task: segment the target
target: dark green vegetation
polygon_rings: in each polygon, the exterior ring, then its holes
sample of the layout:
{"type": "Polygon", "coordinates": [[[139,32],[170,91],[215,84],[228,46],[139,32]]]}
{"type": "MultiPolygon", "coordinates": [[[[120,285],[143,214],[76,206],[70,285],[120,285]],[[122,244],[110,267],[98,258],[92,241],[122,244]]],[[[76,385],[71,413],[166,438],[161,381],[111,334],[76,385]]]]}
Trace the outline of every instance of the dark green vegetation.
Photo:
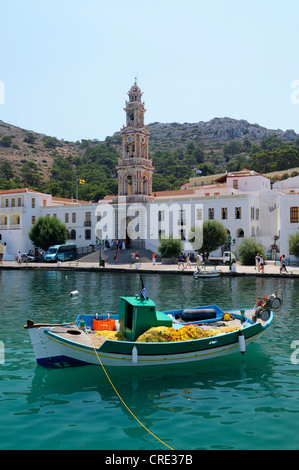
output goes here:
{"type": "Polygon", "coordinates": [[[36,247],[42,248],[45,252],[52,245],[60,244],[64,244],[67,239],[67,229],[65,225],[59,219],[52,217],[39,217],[38,219],[32,227],[28,235],[30,239],[36,247]]]}
{"type": "MultiPolygon", "coordinates": [[[[60,197],[77,198],[77,179],[85,180],[85,185],[79,185],[79,200],[96,201],[107,195],[117,193],[117,173],[115,168],[121,151],[121,138],[119,134],[106,138],[104,142],[93,140],[84,140],[74,143],[24,130],[4,123],[0,120],[0,189],[12,189],[26,187],[60,197]]],[[[285,171],[282,177],[295,176],[296,172],[290,175],[288,169],[299,167],[299,138],[295,134],[290,141],[269,131],[268,136],[262,139],[246,135],[248,124],[241,137],[234,137],[222,139],[215,137],[215,132],[224,127],[217,127],[212,137],[192,124],[164,124],[154,123],[148,126],[151,132],[150,143],[150,156],[155,167],[153,178],[153,191],[173,190],[179,188],[193,177],[195,168],[200,169],[202,176],[240,170],[246,168],[262,173],[285,171]]],[[[216,120],[206,123],[210,126],[216,121],[218,126],[233,122],[236,127],[239,122],[225,119],[223,124],[216,120]]],[[[259,130],[259,125],[250,126],[259,130]]]]}
{"type": "Polygon", "coordinates": [[[258,242],[253,238],[245,238],[239,246],[238,249],[238,255],[242,265],[255,265],[255,256],[258,254],[262,255],[264,259],[266,259],[266,255],[265,250],[262,244],[258,242]]]}

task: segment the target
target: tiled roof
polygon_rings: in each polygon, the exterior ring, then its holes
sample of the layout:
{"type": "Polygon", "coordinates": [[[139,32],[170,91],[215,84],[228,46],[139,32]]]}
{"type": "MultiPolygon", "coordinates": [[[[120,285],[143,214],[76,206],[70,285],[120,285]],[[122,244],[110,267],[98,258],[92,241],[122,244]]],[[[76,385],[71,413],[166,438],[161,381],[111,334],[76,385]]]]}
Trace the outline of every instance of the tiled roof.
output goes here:
{"type": "Polygon", "coordinates": [[[22,188],[20,189],[16,189],[4,190],[0,190],[0,193],[1,195],[10,194],[29,193],[41,194],[43,194],[38,191],[33,190],[26,188],[22,188]]]}

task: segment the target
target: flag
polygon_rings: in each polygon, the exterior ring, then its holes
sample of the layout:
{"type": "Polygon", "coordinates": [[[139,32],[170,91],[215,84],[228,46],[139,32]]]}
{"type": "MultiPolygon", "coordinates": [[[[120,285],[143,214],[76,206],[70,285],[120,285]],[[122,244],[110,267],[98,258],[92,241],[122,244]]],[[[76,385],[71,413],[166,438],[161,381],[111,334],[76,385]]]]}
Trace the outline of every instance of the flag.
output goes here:
{"type": "Polygon", "coordinates": [[[83,184],[85,184],[85,180],[81,179],[79,179],[79,184],[85,185],[83,184]]]}
{"type": "Polygon", "coordinates": [[[148,298],[145,287],[143,287],[143,289],[141,291],[141,295],[144,299],[148,299],[148,298]]]}
{"type": "Polygon", "coordinates": [[[140,294],[144,299],[148,299],[148,297],[143,281],[142,277],[140,275],[140,278],[142,286],[141,294],[140,294]]]}
{"type": "Polygon", "coordinates": [[[200,174],[203,172],[199,169],[196,169],[196,174],[200,174]]]}

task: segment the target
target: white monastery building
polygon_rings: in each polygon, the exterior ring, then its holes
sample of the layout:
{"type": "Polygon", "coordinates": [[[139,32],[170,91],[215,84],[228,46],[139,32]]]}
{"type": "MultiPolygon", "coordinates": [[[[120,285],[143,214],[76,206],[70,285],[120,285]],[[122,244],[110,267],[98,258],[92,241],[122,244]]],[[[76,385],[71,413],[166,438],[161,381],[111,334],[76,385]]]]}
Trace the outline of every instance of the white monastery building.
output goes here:
{"type": "Polygon", "coordinates": [[[102,200],[95,203],[57,198],[28,189],[10,190],[0,191],[0,242],[6,246],[4,259],[14,259],[18,251],[26,252],[37,249],[28,238],[28,232],[39,216],[57,217],[67,226],[68,238],[80,248],[96,245],[97,239],[122,239],[133,248],[143,247],[152,251],[157,251],[160,236],[167,234],[175,234],[183,239],[185,252],[193,251],[191,245],[186,241],[189,228],[206,220],[217,220],[222,223],[235,243],[231,250],[235,251],[244,237],[253,237],[261,243],[272,258],[277,256],[274,238],[279,236],[277,244],[281,254],[285,254],[287,258],[295,259],[289,252],[288,237],[299,230],[299,176],[271,185],[269,177],[245,169],[236,173],[193,178],[178,191],[152,192],[153,161],[149,158],[149,131],[144,122],[145,106],[141,99],[142,93],[136,82],[128,92],[129,100],[125,102],[126,124],[121,130],[122,144],[122,152],[116,167],[118,174],[118,196],[108,195],[102,200]]]}

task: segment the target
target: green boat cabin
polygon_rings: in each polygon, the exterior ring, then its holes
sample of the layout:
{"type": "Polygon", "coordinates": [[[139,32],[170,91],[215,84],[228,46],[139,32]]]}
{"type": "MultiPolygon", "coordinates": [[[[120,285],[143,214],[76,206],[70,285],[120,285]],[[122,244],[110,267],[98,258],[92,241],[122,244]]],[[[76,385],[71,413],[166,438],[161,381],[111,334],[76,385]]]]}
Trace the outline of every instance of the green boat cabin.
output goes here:
{"type": "Polygon", "coordinates": [[[159,327],[163,326],[168,327],[172,327],[172,320],[169,316],[162,312],[157,311],[155,303],[149,299],[145,299],[136,295],[135,297],[120,297],[119,306],[119,317],[120,329],[125,335],[129,341],[135,341],[139,336],[152,327],[159,327]]]}

